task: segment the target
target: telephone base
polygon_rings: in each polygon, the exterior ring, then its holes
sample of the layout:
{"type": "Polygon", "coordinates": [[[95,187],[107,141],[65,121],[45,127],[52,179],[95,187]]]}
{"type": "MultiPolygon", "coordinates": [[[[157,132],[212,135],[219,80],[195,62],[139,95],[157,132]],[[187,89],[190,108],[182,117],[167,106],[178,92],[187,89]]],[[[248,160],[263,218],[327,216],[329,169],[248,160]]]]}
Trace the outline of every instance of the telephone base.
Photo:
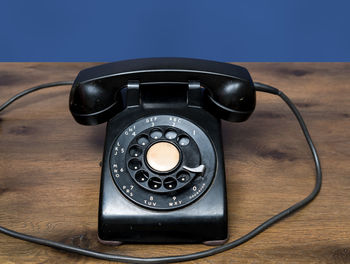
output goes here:
{"type": "MultiPolygon", "coordinates": [[[[124,243],[168,244],[183,243],[188,244],[203,243],[207,245],[224,244],[227,240],[227,208],[224,163],[221,136],[221,127],[220,120],[202,109],[191,108],[186,111],[182,109],[175,109],[157,110],[157,115],[151,110],[132,108],[124,111],[108,122],[101,182],[99,214],[99,226],[98,230],[100,241],[110,244],[115,240],[116,244],[124,243]],[[131,160],[136,158],[127,158],[131,146],[135,146],[133,140],[126,144],[120,136],[132,133],[132,128],[136,126],[135,140],[149,132],[148,128],[144,129],[142,125],[143,120],[156,120],[155,127],[168,131],[163,122],[170,120],[180,120],[179,124],[171,127],[177,131],[195,128],[197,133],[191,134],[201,154],[201,161],[206,167],[204,176],[198,176],[181,190],[168,193],[149,192],[132,178],[123,171],[121,174],[113,174],[114,164],[116,164],[115,170],[121,168],[124,163],[114,159],[119,157],[131,160]],[[176,208],[166,207],[171,202],[162,200],[163,197],[175,201],[176,208]],[[163,207],[157,208],[151,208],[152,202],[163,207]],[[130,123],[130,115],[138,122],[130,123]],[[123,154],[114,150],[124,148],[123,154]],[[131,183],[124,183],[127,179],[131,183]],[[132,191],[133,196],[129,196],[132,191]]],[[[143,163],[143,170],[148,169],[143,163]]],[[[182,152],[186,154],[184,146],[182,152]]],[[[186,146],[190,147],[191,143],[186,146]]]]}

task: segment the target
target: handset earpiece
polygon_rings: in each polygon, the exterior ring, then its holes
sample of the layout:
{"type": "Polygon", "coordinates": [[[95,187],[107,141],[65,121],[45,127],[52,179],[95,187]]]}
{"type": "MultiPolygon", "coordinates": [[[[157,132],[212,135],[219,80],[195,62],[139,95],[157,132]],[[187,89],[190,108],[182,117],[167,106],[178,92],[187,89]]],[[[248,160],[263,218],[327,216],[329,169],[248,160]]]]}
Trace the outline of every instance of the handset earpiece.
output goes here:
{"type": "Polygon", "coordinates": [[[80,83],[75,81],[71,89],[69,104],[70,110],[75,120],[79,123],[85,125],[96,125],[105,122],[114,116],[118,112],[122,110],[123,106],[122,99],[120,93],[121,88],[116,90],[112,85],[112,83],[105,80],[97,80],[92,82],[80,83]]]}
{"type": "Polygon", "coordinates": [[[220,118],[228,121],[237,122],[241,122],[247,120],[254,110],[256,101],[255,90],[252,81],[243,81],[235,79],[233,80],[227,80],[213,85],[212,89],[208,89],[207,94],[208,99],[207,104],[211,112],[216,116],[220,118]]]}

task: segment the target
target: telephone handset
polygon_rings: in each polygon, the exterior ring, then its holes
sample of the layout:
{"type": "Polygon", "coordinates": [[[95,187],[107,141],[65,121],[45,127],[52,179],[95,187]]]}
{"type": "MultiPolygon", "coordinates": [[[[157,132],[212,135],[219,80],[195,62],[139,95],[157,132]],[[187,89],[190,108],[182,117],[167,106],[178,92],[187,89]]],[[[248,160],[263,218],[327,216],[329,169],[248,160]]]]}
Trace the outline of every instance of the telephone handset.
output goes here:
{"type": "Polygon", "coordinates": [[[270,218],[245,235],[224,245],[210,249],[185,255],[144,258],[109,254],[81,248],[17,232],[0,226],[0,232],[16,238],[43,245],[96,258],[129,263],[169,263],[192,260],[209,256],[231,249],[249,240],[285,217],[299,210],[312,201],[320,191],[322,182],[322,173],[318,154],[301,115],[290,99],[281,91],[268,85],[252,81],[247,70],[241,67],[224,63],[196,59],[174,58],[153,58],[124,61],[97,66],[81,71],[74,82],[65,81],[43,84],[24,90],[0,105],[0,112],[22,96],[44,88],[73,84],[69,101],[71,113],[77,122],[86,125],[93,125],[108,121],[104,149],[100,189],[98,236],[102,243],[118,244],[125,242],[148,243],[203,243],[211,245],[224,243],[227,239],[227,211],[224,161],[221,137],[220,119],[238,122],[248,119],[255,107],[255,91],[265,92],[279,96],[293,112],[303,132],[314,159],[316,172],[315,185],[311,193],[302,200],[270,218]]]}
{"type": "MultiPolygon", "coordinates": [[[[136,59],[105,64],[83,70],[79,73],[73,85],[70,97],[70,109],[77,122],[86,125],[97,124],[105,122],[123,109],[121,90],[129,85],[128,93],[134,93],[133,81],[136,81],[138,85],[146,85],[150,86],[172,84],[174,89],[180,89],[176,86],[185,85],[191,85],[188,89],[190,100],[200,100],[207,99],[210,103],[211,112],[219,118],[231,121],[243,121],[247,119],[253,111],[255,106],[255,91],[253,83],[248,72],[245,68],[235,65],[199,59],[177,58],[152,58],[150,59],[136,59]],[[206,98],[202,97],[196,99],[196,85],[204,87],[207,94],[206,98]],[[194,93],[193,97],[190,93],[194,93]]],[[[139,96],[136,93],[134,100],[139,96]]],[[[162,89],[171,89],[167,87],[162,89]]],[[[156,93],[153,98],[157,97],[156,93]]]]}

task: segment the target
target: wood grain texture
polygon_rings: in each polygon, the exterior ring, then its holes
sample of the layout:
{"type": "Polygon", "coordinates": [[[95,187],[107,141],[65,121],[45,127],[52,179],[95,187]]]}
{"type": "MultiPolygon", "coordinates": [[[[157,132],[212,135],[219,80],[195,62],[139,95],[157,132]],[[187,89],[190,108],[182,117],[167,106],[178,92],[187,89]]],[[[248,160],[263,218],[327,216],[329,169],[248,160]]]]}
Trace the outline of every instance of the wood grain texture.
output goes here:
{"type": "MultiPolygon", "coordinates": [[[[100,172],[99,163],[102,157],[105,124],[89,127],[78,125],[71,116],[68,109],[68,98],[70,87],[66,86],[41,91],[23,98],[0,114],[0,224],[18,231],[94,250],[137,256],[175,255],[208,249],[205,245],[124,245],[117,247],[101,245],[97,240],[97,218],[100,172]]],[[[304,117],[320,155],[324,175],[323,188],[316,200],[299,212],[284,220],[242,246],[224,253],[198,261],[187,263],[350,263],[350,142],[349,138],[350,124],[350,63],[239,63],[249,69],[254,80],[268,83],[281,89],[296,103],[304,117]]],[[[223,122],[223,132],[228,193],[229,217],[229,228],[231,240],[240,237],[273,215],[306,196],[314,186],[314,167],[312,158],[296,120],[284,103],[278,97],[258,93],[256,112],[246,123],[223,122]]],[[[0,63],[0,103],[14,94],[34,85],[46,82],[74,79],[79,70],[96,64],[90,63],[0,63]]],[[[103,263],[105,262],[55,250],[14,239],[0,234],[0,263],[103,263]]]]}

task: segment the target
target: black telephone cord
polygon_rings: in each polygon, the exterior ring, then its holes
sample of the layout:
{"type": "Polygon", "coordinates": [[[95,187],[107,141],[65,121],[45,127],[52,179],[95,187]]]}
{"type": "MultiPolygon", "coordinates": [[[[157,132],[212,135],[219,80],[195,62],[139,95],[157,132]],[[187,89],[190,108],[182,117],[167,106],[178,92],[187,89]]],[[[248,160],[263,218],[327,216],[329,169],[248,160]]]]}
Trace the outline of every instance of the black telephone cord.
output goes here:
{"type": "Polygon", "coordinates": [[[24,96],[30,93],[46,88],[54,87],[59,86],[68,85],[72,85],[73,83],[73,81],[57,81],[59,82],[55,82],[43,84],[27,89],[19,93],[12,97],[0,106],[0,112],[2,111],[15,101],[24,96]]]}
{"type": "MultiPolygon", "coordinates": [[[[115,261],[127,263],[170,263],[194,260],[214,255],[241,245],[262,232],[266,229],[287,216],[295,212],[312,201],[320,191],[322,182],[322,173],[319,158],[315,147],[302,117],[296,107],[284,93],[273,87],[262,83],[254,83],[256,91],[264,92],[274,94],[280,96],[282,100],[284,100],[296,117],[300,125],[313,156],[316,171],[315,186],[311,193],[305,198],[299,202],[272,217],[245,235],[235,240],[224,245],[209,249],[204,251],[183,255],[174,256],[154,257],[147,258],[118,255],[109,254],[81,248],[28,235],[11,230],[0,226],[0,232],[13,237],[30,242],[35,243],[70,252],[76,253],[90,257],[112,261],[115,261]]],[[[45,88],[63,85],[70,85],[73,83],[68,81],[66,82],[57,82],[39,85],[26,90],[14,96],[0,106],[0,112],[12,103],[21,97],[32,92],[45,88]]]]}

